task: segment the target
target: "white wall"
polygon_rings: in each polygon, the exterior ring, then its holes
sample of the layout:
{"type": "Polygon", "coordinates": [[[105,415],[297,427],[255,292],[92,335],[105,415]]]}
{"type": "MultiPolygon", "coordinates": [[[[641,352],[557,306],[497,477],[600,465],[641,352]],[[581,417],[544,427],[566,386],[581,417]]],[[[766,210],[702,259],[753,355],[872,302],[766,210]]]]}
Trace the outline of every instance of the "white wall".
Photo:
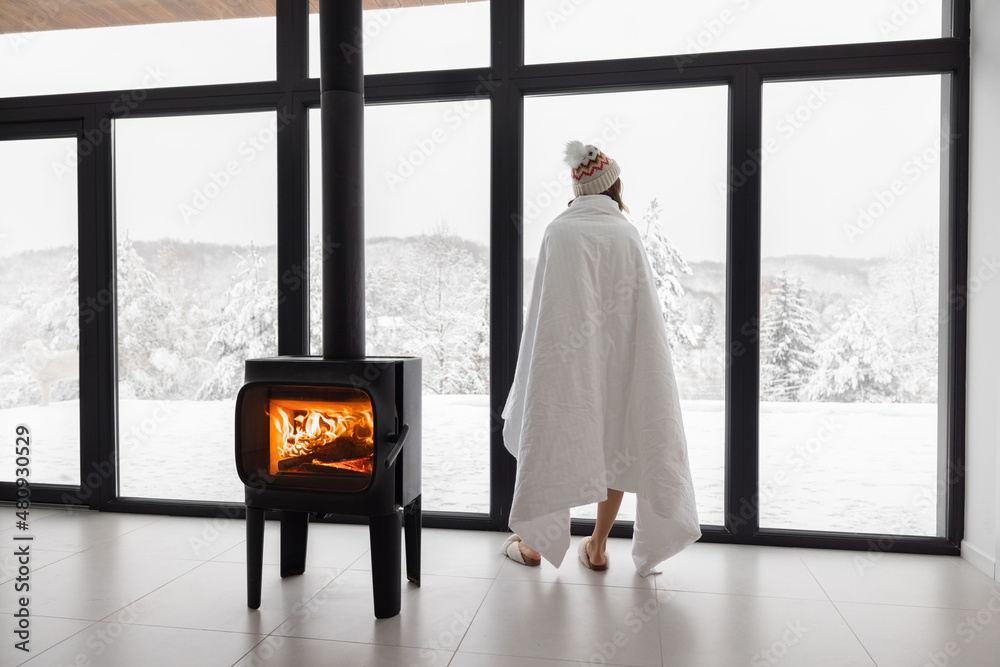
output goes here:
{"type": "Polygon", "coordinates": [[[1000,457],[997,450],[1000,430],[1000,276],[988,267],[1000,257],[1000,106],[1000,4],[995,0],[972,0],[972,63],[970,244],[969,263],[970,290],[968,350],[967,464],[966,530],[961,556],[1000,581],[1000,487],[1000,457]]]}

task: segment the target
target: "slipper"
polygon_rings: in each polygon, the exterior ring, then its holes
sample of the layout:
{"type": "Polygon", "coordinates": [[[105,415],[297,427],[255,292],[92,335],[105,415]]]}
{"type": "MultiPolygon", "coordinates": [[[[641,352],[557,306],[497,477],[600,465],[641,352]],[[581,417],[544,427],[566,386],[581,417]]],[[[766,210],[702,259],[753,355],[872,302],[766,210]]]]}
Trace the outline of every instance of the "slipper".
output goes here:
{"type": "Polygon", "coordinates": [[[514,561],[527,566],[540,566],[541,559],[534,559],[526,558],[519,548],[518,544],[522,539],[515,533],[508,537],[504,543],[502,551],[507,557],[514,561]]]}
{"type": "Polygon", "coordinates": [[[578,546],[578,556],[582,563],[589,569],[596,571],[604,571],[608,569],[609,558],[607,552],[604,553],[605,562],[600,565],[593,564],[590,560],[586,548],[591,538],[590,535],[581,540],[578,546]]]}

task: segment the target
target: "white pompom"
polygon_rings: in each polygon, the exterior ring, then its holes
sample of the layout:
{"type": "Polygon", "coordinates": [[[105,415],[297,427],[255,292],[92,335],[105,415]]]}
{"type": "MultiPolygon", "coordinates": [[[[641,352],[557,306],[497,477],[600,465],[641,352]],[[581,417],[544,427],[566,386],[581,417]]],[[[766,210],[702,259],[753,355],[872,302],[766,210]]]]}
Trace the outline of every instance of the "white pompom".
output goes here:
{"type": "Polygon", "coordinates": [[[584,164],[597,155],[597,150],[595,146],[589,145],[585,145],[579,141],[568,141],[565,147],[565,161],[570,167],[575,168],[582,164],[584,164]]]}

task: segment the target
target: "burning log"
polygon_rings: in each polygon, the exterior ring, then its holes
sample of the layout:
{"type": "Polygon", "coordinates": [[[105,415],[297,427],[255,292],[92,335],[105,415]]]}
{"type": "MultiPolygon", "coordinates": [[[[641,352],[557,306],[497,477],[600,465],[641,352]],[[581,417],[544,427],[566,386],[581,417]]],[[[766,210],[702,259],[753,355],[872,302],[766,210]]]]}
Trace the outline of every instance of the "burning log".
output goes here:
{"type": "Polygon", "coordinates": [[[278,471],[285,471],[301,467],[315,462],[326,463],[333,463],[372,456],[373,446],[370,441],[352,437],[340,437],[330,442],[316,446],[313,450],[305,454],[286,458],[278,461],[278,471]]]}

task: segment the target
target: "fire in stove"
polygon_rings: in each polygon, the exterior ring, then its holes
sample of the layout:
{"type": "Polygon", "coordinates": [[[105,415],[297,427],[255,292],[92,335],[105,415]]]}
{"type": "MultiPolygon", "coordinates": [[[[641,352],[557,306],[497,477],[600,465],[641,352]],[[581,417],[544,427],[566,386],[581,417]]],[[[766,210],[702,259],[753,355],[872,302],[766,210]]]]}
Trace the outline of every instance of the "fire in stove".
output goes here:
{"type": "Polygon", "coordinates": [[[336,468],[361,473],[370,478],[373,469],[374,451],[374,428],[371,402],[363,392],[344,388],[345,393],[357,394],[334,402],[320,402],[272,397],[269,401],[270,437],[271,453],[269,471],[272,475],[282,473],[327,473],[336,468]]]}

